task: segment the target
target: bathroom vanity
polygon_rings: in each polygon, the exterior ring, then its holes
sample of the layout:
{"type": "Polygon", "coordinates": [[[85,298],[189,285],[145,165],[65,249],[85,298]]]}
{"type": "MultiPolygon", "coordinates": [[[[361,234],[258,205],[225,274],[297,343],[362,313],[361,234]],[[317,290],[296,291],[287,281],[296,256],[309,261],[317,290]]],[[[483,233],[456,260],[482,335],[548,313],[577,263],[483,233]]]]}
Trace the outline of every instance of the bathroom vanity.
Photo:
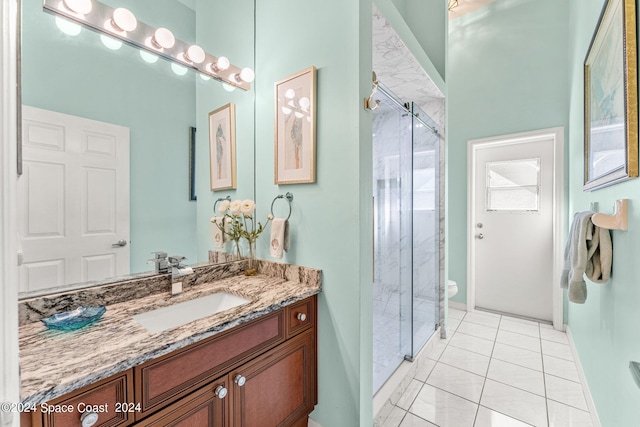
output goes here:
{"type": "MultiPolygon", "coordinates": [[[[95,324],[74,332],[47,331],[40,323],[30,322],[21,327],[22,404],[37,411],[21,414],[22,426],[67,427],[84,426],[306,426],[308,416],[317,402],[317,294],[320,290],[320,271],[262,262],[261,274],[251,277],[225,272],[229,276],[213,280],[200,270],[200,283],[192,283],[183,294],[172,298],[162,292],[109,305],[103,318],[95,324]],[[221,290],[246,298],[250,302],[162,332],[151,333],[132,318],[135,314],[210,295],[221,290]]],[[[31,301],[33,305],[49,303],[31,301]]]]}

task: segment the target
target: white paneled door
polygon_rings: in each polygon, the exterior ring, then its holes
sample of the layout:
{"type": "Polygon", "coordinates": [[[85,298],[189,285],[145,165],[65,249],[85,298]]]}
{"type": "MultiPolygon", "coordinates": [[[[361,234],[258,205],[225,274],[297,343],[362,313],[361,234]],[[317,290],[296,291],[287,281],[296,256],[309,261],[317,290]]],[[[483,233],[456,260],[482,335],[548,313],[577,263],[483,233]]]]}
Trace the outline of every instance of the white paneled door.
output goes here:
{"type": "Polygon", "coordinates": [[[476,148],[473,166],[473,207],[471,229],[473,236],[471,279],[475,290],[475,307],[548,321],[553,319],[553,272],[554,178],[554,137],[537,138],[505,144],[487,144],[476,148]]]}
{"type": "Polygon", "coordinates": [[[130,266],[129,240],[130,236],[129,213],[129,128],[27,106],[23,106],[23,175],[18,178],[20,292],[33,292],[42,289],[128,274],[130,266]]]}

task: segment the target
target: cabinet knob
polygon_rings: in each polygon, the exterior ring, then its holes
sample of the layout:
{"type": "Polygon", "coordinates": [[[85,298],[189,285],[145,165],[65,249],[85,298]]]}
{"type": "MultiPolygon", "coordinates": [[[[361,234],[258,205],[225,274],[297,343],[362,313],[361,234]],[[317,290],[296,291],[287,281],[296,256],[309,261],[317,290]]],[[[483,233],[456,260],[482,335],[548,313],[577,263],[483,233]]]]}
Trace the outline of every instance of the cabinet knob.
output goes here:
{"type": "Polygon", "coordinates": [[[90,427],[94,426],[98,422],[99,416],[96,412],[90,411],[86,411],[84,412],[83,412],[80,418],[81,423],[83,427],[90,427]]]}
{"type": "Polygon", "coordinates": [[[298,320],[302,322],[306,320],[307,317],[306,314],[302,313],[298,313],[296,317],[297,317],[298,320]]]}
{"type": "Polygon", "coordinates": [[[220,385],[215,389],[214,393],[218,398],[222,399],[226,396],[228,392],[227,390],[224,386],[220,385]]]}
{"type": "Polygon", "coordinates": [[[234,382],[240,387],[244,386],[245,382],[246,384],[246,379],[244,376],[237,374],[234,378],[234,382]]]}

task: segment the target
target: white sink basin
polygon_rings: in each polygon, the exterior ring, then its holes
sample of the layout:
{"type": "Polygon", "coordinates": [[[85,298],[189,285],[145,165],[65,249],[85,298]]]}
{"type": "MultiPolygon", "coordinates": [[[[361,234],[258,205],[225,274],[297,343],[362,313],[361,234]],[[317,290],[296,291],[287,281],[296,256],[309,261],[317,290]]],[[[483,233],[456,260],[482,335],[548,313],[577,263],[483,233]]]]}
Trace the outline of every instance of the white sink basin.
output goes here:
{"type": "Polygon", "coordinates": [[[250,300],[225,292],[219,292],[210,295],[191,300],[132,316],[134,320],[143,326],[151,333],[156,333],[171,329],[208,316],[251,302],[250,300]]]}

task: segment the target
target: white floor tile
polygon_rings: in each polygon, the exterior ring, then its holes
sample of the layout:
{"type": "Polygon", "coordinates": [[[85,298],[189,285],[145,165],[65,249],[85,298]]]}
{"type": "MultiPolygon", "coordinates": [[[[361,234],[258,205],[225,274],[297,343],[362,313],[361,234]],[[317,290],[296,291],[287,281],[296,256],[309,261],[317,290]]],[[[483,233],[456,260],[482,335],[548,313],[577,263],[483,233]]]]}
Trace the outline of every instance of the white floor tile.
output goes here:
{"type": "Polygon", "coordinates": [[[417,361],[418,365],[414,378],[420,381],[425,382],[432,370],[435,366],[437,362],[434,360],[427,358],[422,358],[417,361]]]}
{"type": "Polygon", "coordinates": [[[465,322],[469,322],[478,324],[494,328],[498,328],[500,322],[501,316],[490,313],[487,313],[475,311],[467,314],[464,319],[465,322]]]}
{"type": "Polygon", "coordinates": [[[533,425],[547,427],[547,415],[546,402],[543,397],[530,393],[487,379],[481,400],[481,405],[533,425]]]}
{"type": "Polygon", "coordinates": [[[442,363],[438,363],[427,380],[427,384],[441,389],[477,403],[479,402],[485,380],[484,376],[480,376],[442,363]]]}
{"type": "Polygon", "coordinates": [[[550,375],[545,375],[545,384],[546,386],[547,398],[588,412],[588,409],[582,388],[582,385],[568,380],[550,375]]]}
{"type": "Polygon", "coordinates": [[[450,333],[451,334],[456,331],[462,321],[461,319],[449,318],[448,321],[447,327],[450,333]]]}
{"type": "Polygon", "coordinates": [[[593,425],[590,413],[578,409],[550,400],[547,401],[549,414],[549,427],[592,427],[593,425]]]}
{"type": "Polygon", "coordinates": [[[453,308],[450,307],[448,310],[448,314],[450,318],[458,319],[462,320],[468,312],[461,310],[453,308]]]}
{"type": "Polygon", "coordinates": [[[427,354],[427,358],[438,361],[439,359],[447,345],[447,343],[442,341],[438,342],[440,343],[435,344],[432,350],[427,354]]]}
{"type": "Polygon", "coordinates": [[[573,361],[558,358],[546,355],[543,355],[544,369],[544,373],[567,379],[576,382],[580,382],[580,380],[576,365],[573,361]]]}
{"type": "Polygon", "coordinates": [[[535,370],[543,371],[543,359],[541,353],[523,349],[499,343],[496,343],[493,351],[492,358],[497,359],[535,370]]]}
{"type": "Polygon", "coordinates": [[[413,403],[413,402],[423,385],[423,383],[415,379],[412,379],[409,385],[396,404],[399,407],[407,411],[413,403]]]}
{"type": "Polygon", "coordinates": [[[440,362],[471,372],[478,375],[486,376],[487,370],[489,364],[490,358],[486,356],[453,346],[448,346],[441,357],[440,362]]]}
{"type": "Polygon", "coordinates": [[[486,378],[490,379],[545,397],[545,390],[544,377],[542,372],[541,372],[492,358],[486,378]]]}
{"type": "Polygon", "coordinates": [[[562,344],[546,340],[542,340],[541,344],[542,346],[542,354],[571,361],[573,361],[573,356],[570,349],[569,345],[562,344]]]}
{"type": "Polygon", "coordinates": [[[400,425],[400,427],[438,427],[433,424],[417,416],[410,413],[407,414],[400,425]]]}
{"type": "Polygon", "coordinates": [[[465,333],[465,334],[474,336],[488,340],[494,341],[496,337],[497,332],[497,328],[494,328],[473,323],[463,320],[459,326],[457,332],[465,333]]]}
{"type": "Polygon", "coordinates": [[[500,323],[499,329],[526,335],[537,338],[540,338],[540,333],[538,324],[532,324],[515,321],[504,317],[500,323]]]}
{"type": "Polygon", "coordinates": [[[410,412],[441,427],[472,427],[477,411],[478,405],[469,401],[447,392],[425,384],[410,409],[410,412]]]}
{"type": "Polygon", "coordinates": [[[503,344],[510,345],[520,348],[532,351],[540,352],[540,339],[517,333],[507,331],[503,330],[499,330],[497,336],[496,341],[503,344]]]}
{"type": "Polygon", "coordinates": [[[451,339],[449,345],[456,347],[461,348],[487,356],[491,356],[493,350],[494,342],[462,333],[461,332],[457,332],[451,339]]]}
{"type": "Polygon", "coordinates": [[[544,340],[553,341],[559,343],[565,344],[569,345],[569,341],[566,332],[559,331],[552,329],[541,328],[540,331],[541,338],[544,340]]]}
{"type": "Polygon", "coordinates": [[[484,407],[480,405],[475,422],[474,427],[526,427],[530,425],[508,416],[484,407]]]}
{"type": "Polygon", "coordinates": [[[394,407],[391,412],[384,422],[383,421],[382,427],[398,427],[407,413],[408,412],[404,410],[395,406],[394,407]]]}

